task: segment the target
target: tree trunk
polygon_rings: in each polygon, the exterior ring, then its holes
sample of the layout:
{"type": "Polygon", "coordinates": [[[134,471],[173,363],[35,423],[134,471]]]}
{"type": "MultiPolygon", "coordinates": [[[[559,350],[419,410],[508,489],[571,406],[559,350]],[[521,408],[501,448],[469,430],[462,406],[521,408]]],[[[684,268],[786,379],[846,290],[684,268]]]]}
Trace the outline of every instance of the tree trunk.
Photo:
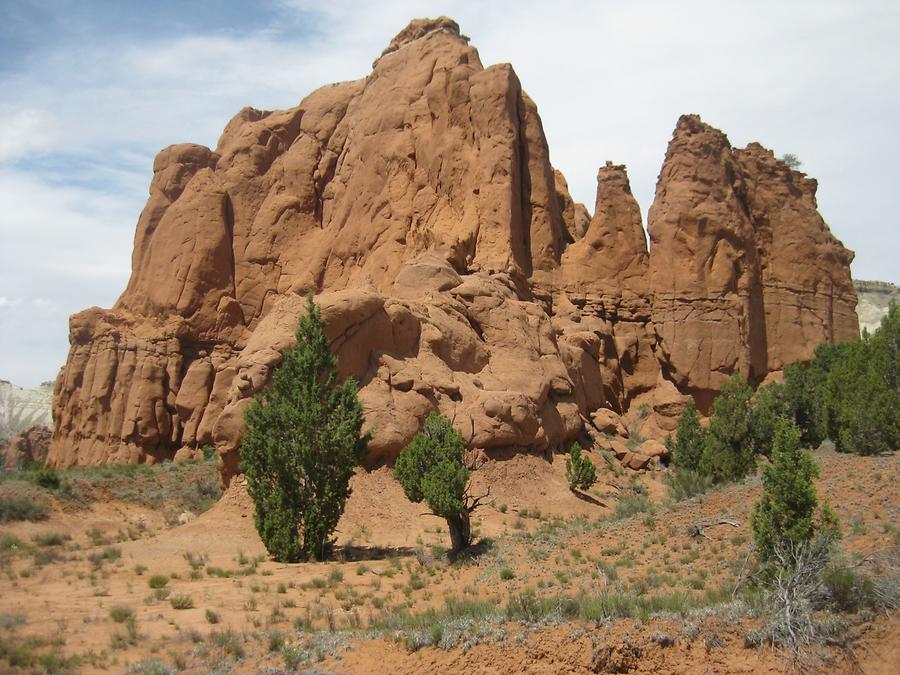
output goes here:
{"type": "Polygon", "coordinates": [[[450,534],[452,551],[457,552],[469,546],[471,540],[470,517],[466,510],[461,513],[447,518],[448,525],[450,534]]]}

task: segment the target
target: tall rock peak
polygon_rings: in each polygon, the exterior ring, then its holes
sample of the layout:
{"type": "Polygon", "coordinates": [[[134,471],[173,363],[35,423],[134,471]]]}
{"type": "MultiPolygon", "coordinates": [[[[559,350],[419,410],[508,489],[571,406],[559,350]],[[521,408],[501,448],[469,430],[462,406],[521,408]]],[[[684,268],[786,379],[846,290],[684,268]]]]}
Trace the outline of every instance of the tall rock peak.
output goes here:
{"type": "Polygon", "coordinates": [[[653,318],[660,336],[665,371],[682,390],[693,394],[705,408],[730,373],[738,369],[755,382],[792,361],[810,358],[815,346],[824,341],[856,339],[855,297],[848,267],[853,255],[830,232],[815,207],[815,182],[786,166],[758,143],[736,151],[722,132],[702,122],[695,114],[680,117],[668,148],[649,215],[650,255],[650,282],[653,289],[653,318]]]}
{"type": "MultiPolygon", "coordinates": [[[[392,39],[379,58],[396,51],[402,47],[436,32],[442,32],[459,39],[464,44],[468,44],[469,37],[461,34],[459,24],[452,19],[445,16],[441,16],[434,19],[424,18],[414,19],[392,39]]],[[[377,64],[379,59],[375,60],[373,67],[377,64]]]]}
{"type": "Polygon", "coordinates": [[[563,261],[564,275],[573,282],[614,292],[647,290],[646,281],[648,255],[640,208],[632,193],[625,166],[608,162],[598,170],[596,198],[594,213],[582,238],[567,249],[563,261]]]}

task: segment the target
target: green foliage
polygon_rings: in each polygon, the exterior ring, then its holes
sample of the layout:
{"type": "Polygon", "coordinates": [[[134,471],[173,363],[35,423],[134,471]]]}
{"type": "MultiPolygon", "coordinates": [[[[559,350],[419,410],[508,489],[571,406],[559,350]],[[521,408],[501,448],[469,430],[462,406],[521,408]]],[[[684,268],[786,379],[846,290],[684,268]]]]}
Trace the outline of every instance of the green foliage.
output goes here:
{"type": "Polygon", "coordinates": [[[666,445],[672,457],[672,462],[677,468],[695,472],[699,467],[700,461],[706,442],[706,434],[700,423],[700,418],[692,398],[690,399],[681,416],[678,423],[675,437],[670,436],[666,437],[666,445]]]}
{"type": "Polygon", "coordinates": [[[783,384],[774,382],[758,389],[753,397],[752,408],[750,415],[750,431],[754,452],[771,458],[776,426],[779,418],[790,416],[790,409],[785,397],[783,384]]]}
{"type": "Polygon", "coordinates": [[[109,614],[113,621],[117,623],[123,623],[130,617],[134,617],[134,611],[131,607],[123,606],[114,606],[110,609],[109,614]]]}
{"type": "Polygon", "coordinates": [[[578,443],[574,443],[570,450],[570,456],[566,460],[566,476],[571,490],[578,488],[585,490],[589,489],[596,481],[596,469],[592,462],[586,457],[582,456],[582,448],[578,443]]]}
{"type": "MultiPolygon", "coordinates": [[[[675,473],[669,482],[676,498],[683,498],[707,489],[711,484],[741,479],[755,469],[753,420],[755,411],[752,401],[753,391],[741,374],[735,373],[724,385],[713,403],[708,427],[702,428],[699,415],[692,401],[688,403],[679,420],[675,436],[666,438],[666,444],[672,455],[675,473]]],[[[760,412],[755,412],[758,418],[766,417],[760,412]]]]}
{"type": "Polygon", "coordinates": [[[307,313],[300,320],[296,335],[296,346],[285,351],[282,364],[274,371],[271,386],[256,396],[246,411],[241,467],[247,478],[249,492],[255,504],[255,525],[268,551],[276,560],[290,562],[312,558],[323,560],[330,549],[330,536],[337,525],[351,491],[349,481],[366,448],[366,439],[361,433],[363,413],[355,382],[351,379],[339,383],[336,358],[332,355],[324,325],[310,293],[306,305],[307,313]]]}
{"type": "Polygon", "coordinates": [[[721,389],[713,403],[709,424],[706,430],[706,441],[699,465],[700,472],[712,478],[715,483],[741,479],[753,471],[756,466],[751,432],[752,390],[744,377],[738,373],[734,373],[721,389]]]}
{"type": "Polygon", "coordinates": [[[843,612],[856,612],[865,608],[876,607],[878,603],[875,595],[875,585],[872,579],[851,568],[836,562],[829,565],[825,571],[822,580],[832,606],[837,610],[843,612]]]}
{"type": "Polygon", "coordinates": [[[771,463],[764,471],[762,478],[764,493],[753,509],[752,524],[758,556],[763,563],[770,560],[776,547],[790,544],[795,546],[809,542],[820,528],[837,535],[837,525],[834,516],[826,509],[817,510],[818,501],[813,481],[818,475],[818,468],[809,453],[801,449],[801,436],[797,426],[785,418],[780,418],[776,424],[771,463]]]}
{"type": "Polygon", "coordinates": [[[422,430],[401,453],[395,465],[394,472],[408,499],[416,503],[425,502],[433,514],[446,520],[450,531],[453,550],[457,551],[469,545],[471,541],[469,514],[477,506],[478,500],[469,500],[467,490],[470,473],[464,462],[464,446],[461,435],[452,425],[452,421],[432,411],[426,419],[422,430]]]}
{"type": "Polygon", "coordinates": [[[59,489],[60,485],[60,477],[58,472],[54,469],[42,465],[34,471],[33,476],[34,483],[38,486],[46,489],[53,490],[59,489]]]}
{"type": "Polygon", "coordinates": [[[148,586],[153,589],[159,589],[165,587],[168,583],[168,577],[163,575],[152,575],[148,580],[148,586]]]}
{"type": "Polygon", "coordinates": [[[792,364],[785,369],[784,397],[790,412],[801,429],[803,442],[816,447],[826,438],[831,438],[839,451],[866,455],[894,451],[900,444],[900,332],[900,309],[893,303],[880,327],[871,338],[865,338],[861,341],[819,346],[810,364],[792,364]]]}
{"type": "Polygon", "coordinates": [[[712,487],[712,478],[693,470],[676,467],[673,471],[662,478],[667,487],[669,495],[674,500],[679,501],[693,497],[707,492],[712,487]]]}
{"type": "Polygon", "coordinates": [[[797,155],[793,153],[786,153],[781,157],[781,161],[785,164],[791,169],[797,170],[802,164],[797,155]]]}
{"type": "Polygon", "coordinates": [[[627,518],[640,513],[653,512],[652,504],[647,496],[642,494],[635,495],[627,495],[620,498],[617,503],[612,518],[617,519],[627,518]]]}
{"type": "Polygon", "coordinates": [[[47,505],[39,502],[34,501],[31,497],[15,495],[0,495],[0,522],[19,521],[25,520],[30,521],[39,521],[48,518],[49,514],[49,509],[47,505]]]}

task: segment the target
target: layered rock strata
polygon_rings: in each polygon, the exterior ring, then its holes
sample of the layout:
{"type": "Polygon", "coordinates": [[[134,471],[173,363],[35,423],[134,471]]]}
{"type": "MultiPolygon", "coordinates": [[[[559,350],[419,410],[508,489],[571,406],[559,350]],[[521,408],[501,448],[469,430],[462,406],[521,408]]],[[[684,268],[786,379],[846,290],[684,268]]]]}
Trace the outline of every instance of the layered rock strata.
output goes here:
{"type": "Polygon", "coordinates": [[[816,208],[816,182],[775,158],[772,152],[755,143],[735,151],[723,133],[703,123],[696,114],[681,117],[666,153],[648,223],[651,244],[649,274],[653,308],[653,320],[659,335],[663,371],[681,390],[695,396],[701,408],[706,408],[723,382],[737,369],[756,382],[792,361],[809,359],[819,342],[857,339],[856,296],[848,269],[854,255],[832,236],[816,208]]]}
{"type": "Polygon", "coordinates": [[[417,20],[395,37],[364,80],[322,87],[289,111],[244,110],[228,123],[215,150],[189,144],[168,147],[157,156],[147,204],[138,222],[130,283],[112,310],[90,309],[71,318],[69,358],[55,385],[55,426],[49,461],[57,465],[153,461],[198,455],[204,445],[216,445],[225,481],[237,471],[244,406],[263,387],[293,337],[306,290],[314,290],[343,375],[357,377],[372,439],[370,462],[390,461],[411,438],[430,409],[450,416],[470,447],[548,450],[580,438],[597,409],[619,415],[644,402],[660,434],[672,425],[689,393],[703,397],[735,368],[757,378],[824,340],[844,338],[855,298],[845,287],[851,254],[830,236],[815,209],[813,184],[760,149],[733,151],[722,134],[692,117],[682,118],[670,145],[651,215],[649,255],[638,209],[623,166],[601,167],[594,215],[572,200],[563,176],[552,167],[538,111],[507,63],[486,68],[452,19],[417,20]],[[816,250],[808,265],[782,244],[816,250]]]}
{"type": "Polygon", "coordinates": [[[891,303],[900,303],[900,287],[888,282],[874,281],[854,280],[854,285],[858,298],[857,312],[859,319],[860,333],[865,330],[870,334],[874,333],[879,327],[884,316],[888,313],[891,303]]]}

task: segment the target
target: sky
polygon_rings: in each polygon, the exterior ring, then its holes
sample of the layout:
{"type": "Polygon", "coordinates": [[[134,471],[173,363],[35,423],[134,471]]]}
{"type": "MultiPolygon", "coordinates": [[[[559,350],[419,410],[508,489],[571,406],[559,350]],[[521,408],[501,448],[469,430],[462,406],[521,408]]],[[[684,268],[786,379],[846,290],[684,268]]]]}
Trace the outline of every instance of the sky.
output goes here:
{"type": "Polygon", "coordinates": [[[293,0],[105,1],[0,0],[0,378],[28,387],[56,377],[68,351],[68,315],[90,306],[110,307],[127,284],[135,224],[146,199],[155,152],[172,143],[195,142],[214,147],[227,121],[244,105],[267,109],[292,107],[319,85],[364,77],[389,40],[414,17],[448,15],[457,20],[487,65],[509,61],[540,110],[554,165],[565,173],[574,197],[593,210],[597,169],[608,160],[627,165],[634,193],[646,218],[668,141],[679,115],[692,112],[726,133],[735,147],[757,140],[779,154],[796,153],[805,172],[819,180],[819,208],[835,235],[856,253],[853,277],[900,283],[900,188],[900,39],[900,3],[893,1],[644,0],[579,2],[381,0],[377,3],[293,0]]]}

